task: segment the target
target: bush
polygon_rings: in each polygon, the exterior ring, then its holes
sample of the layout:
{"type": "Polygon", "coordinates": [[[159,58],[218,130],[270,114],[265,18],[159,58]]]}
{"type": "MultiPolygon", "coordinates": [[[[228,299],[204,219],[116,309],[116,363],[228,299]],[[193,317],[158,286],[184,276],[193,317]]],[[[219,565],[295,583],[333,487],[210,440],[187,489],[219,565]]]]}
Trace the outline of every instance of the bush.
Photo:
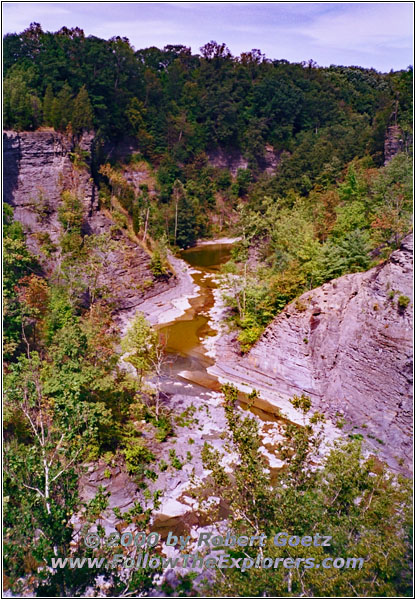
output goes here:
{"type": "Polygon", "coordinates": [[[171,464],[175,469],[179,470],[183,467],[183,463],[181,463],[178,457],[177,457],[175,449],[171,449],[170,448],[169,453],[171,464]]]}
{"type": "Polygon", "coordinates": [[[167,438],[173,434],[173,429],[170,420],[167,416],[163,415],[158,419],[153,421],[153,423],[157,430],[155,437],[158,442],[164,442],[167,438]]]}
{"type": "Polygon", "coordinates": [[[150,269],[153,275],[157,278],[165,276],[167,272],[165,266],[164,266],[162,257],[158,248],[153,253],[150,263],[150,269]]]}
{"type": "Polygon", "coordinates": [[[410,302],[410,298],[406,296],[402,295],[400,295],[397,303],[399,310],[403,311],[406,309],[410,302]]]}
{"type": "Polygon", "coordinates": [[[238,340],[240,344],[240,348],[242,353],[247,353],[258,339],[263,331],[263,327],[259,325],[251,315],[249,315],[242,320],[240,324],[242,330],[238,336],[238,340]]]}
{"type": "Polygon", "coordinates": [[[140,442],[138,443],[131,443],[128,448],[123,449],[123,453],[125,458],[127,470],[131,475],[140,475],[144,473],[144,465],[153,462],[155,458],[154,454],[145,446],[140,442]]]}

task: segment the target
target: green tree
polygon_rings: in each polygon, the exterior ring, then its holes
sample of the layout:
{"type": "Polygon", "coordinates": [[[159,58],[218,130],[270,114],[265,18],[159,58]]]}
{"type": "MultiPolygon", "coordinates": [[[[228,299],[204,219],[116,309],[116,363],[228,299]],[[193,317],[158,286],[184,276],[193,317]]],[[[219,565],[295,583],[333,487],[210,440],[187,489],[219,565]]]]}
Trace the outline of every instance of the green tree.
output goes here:
{"type": "Polygon", "coordinates": [[[52,125],[52,106],[54,98],[53,93],[52,86],[53,85],[49,84],[47,85],[43,101],[43,120],[46,125],[52,125]]]}
{"type": "MultiPolygon", "coordinates": [[[[264,534],[268,537],[264,546],[226,549],[234,558],[251,559],[252,567],[244,572],[240,569],[217,570],[214,583],[209,585],[209,595],[259,597],[303,596],[307,597],[350,596],[351,592],[356,596],[405,596],[411,593],[411,571],[409,559],[411,552],[411,482],[388,472],[370,459],[363,459],[359,441],[338,442],[325,458],[318,459],[322,433],[321,425],[322,415],[316,414],[302,427],[292,424],[283,427],[283,440],[277,450],[287,465],[271,478],[260,450],[261,441],[256,420],[243,416],[237,405],[237,390],[229,385],[223,387],[228,428],[227,455],[234,453],[233,469],[225,468],[224,455],[205,444],[202,455],[205,468],[212,470],[211,490],[228,504],[230,512],[227,526],[234,534],[247,536],[264,534]],[[330,535],[330,546],[274,545],[274,536],[280,532],[287,532],[286,536],[330,535]],[[305,563],[306,557],[313,559],[315,564],[321,564],[324,558],[363,558],[362,567],[354,569],[327,568],[324,573],[320,569],[310,568],[305,563]],[[293,558],[290,568],[253,568],[257,556],[275,559],[293,558]],[[317,459],[321,467],[316,468],[317,459]]],[[[310,407],[309,398],[304,396],[292,400],[305,414],[310,407]]]]}
{"type": "Polygon", "coordinates": [[[146,320],[143,314],[138,312],[121,343],[122,350],[126,355],[124,358],[125,361],[130,363],[136,370],[139,377],[139,385],[144,375],[151,371],[152,365],[156,357],[156,353],[158,345],[158,336],[156,332],[146,320]]]}
{"type": "Polygon", "coordinates": [[[41,103],[35,91],[32,87],[35,77],[34,69],[23,69],[17,65],[9,71],[4,81],[3,100],[5,127],[12,128],[19,130],[29,130],[34,129],[41,124],[42,119],[41,108],[41,103]]]}
{"type": "Polygon", "coordinates": [[[71,121],[74,133],[80,134],[84,131],[90,131],[93,127],[94,114],[86,87],[84,84],[81,88],[74,101],[72,116],[71,121]]]}
{"type": "Polygon", "coordinates": [[[156,248],[153,252],[150,264],[150,268],[153,275],[157,278],[162,277],[167,274],[167,272],[161,252],[159,248],[156,248]]]}
{"type": "Polygon", "coordinates": [[[195,205],[185,192],[179,199],[176,205],[177,209],[177,215],[175,243],[181,248],[186,248],[193,245],[195,243],[197,236],[196,229],[197,223],[195,205]]]}
{"type": "Polygon", "coordinates": [[[14,437],[8,437],[5,449],[5,463],[7,500],[6,507],[6,542],[7,550],[6,571],[18,577],[23,559],[22,552],[28,553],[32,560],[50,562],[51,557],[68,553],[72,530],[69,519],[77,503],[77,486],[76,466],[82,459],[86,447],[87,437],[80,435],[83,428],[83,422],[72,418],[67,427],[61,428],[54,415],[53,405],[45,392],[42,381],[42,362],[37,352],[32,352],[28,358],[22,357],[11,366],[5,382],[5,396],[6,430],[14,432],[14,437]],[[16,517],[20,509],[20,518],[16,517]],[[21,527],[22,520],[26,526],[21,527]]]}
{"type": "Polygon", "coordinates": [[[3,204],[3,275],[3,294],[4,310],[3,314],[4,336],[4,358],[7,360],[11,359],[18,348],[21,341],[24,311],[17,293],[19,282],[34,271],[39,269],[36,259],[29,252],[26,245],[23,229],[20,223],[13,220],[13,210],[8,204],[3,204]]]}
{"type": "Polygon", "coordinates": [[[73,108],[72,91],[68,83],[66,81],[62,88],[52,102],[51,111],[51,125],[58,131],[65,131],[71,120],[73,113],[73,108]]]}

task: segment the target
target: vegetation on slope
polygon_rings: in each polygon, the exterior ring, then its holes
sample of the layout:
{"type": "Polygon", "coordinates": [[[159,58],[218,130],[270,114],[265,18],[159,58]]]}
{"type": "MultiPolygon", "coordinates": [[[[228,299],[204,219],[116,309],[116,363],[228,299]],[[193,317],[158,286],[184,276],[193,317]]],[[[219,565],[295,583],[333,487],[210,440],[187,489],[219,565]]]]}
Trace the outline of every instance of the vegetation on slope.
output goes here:
{"type": "Polygon", "coordinates": [[[233,259],[223,269],[226,275],[224,285],[226,301],[233,310],[233,322],[240,328],[239,339],[243,353],[248,351],[268,323],[292,300],[306,291],[344,274],[365,270],[388,257],[392,249],[397,248],[402,238],[412,228],[412,160],[405,153],[399,153],[386,166],[378,169],[370,166],[367,158],[352,161],[339,181],[330,187],[316,185],[307,196],[292,194],[277,197],[266,187],[254,189],[249,202],[240,204],[240,218],[235,230],[242,238],[233,251],[233,259]]]}
{"type": "MultiPolygon", "coordinates": [[[[360,441],[339,442],[324,460],[323,469],[314,468],[321,440],[319,425],[323,416],[316,412],[303,427],[289,425],[283,428],[283,440],[278,449],[287,466],[272,476],[259,449],[262,444],[258,426],[254,419],[240,415],[237,408],[237,390],[227,384],[223,389],[228,427],[228,452],[234,452],[236,456],[233,472],[224,468],[223,455],[206,443],[204,450],[205,465],[212,471],[210,482],[212,493],[226,500],[231,510],[227,525],[235,535],[256,536],[266,533],[268,539],[262,548],[256,541],[252,546],[224,548],[235,559],[251,559],[252,567],[244,571],[236,568],[216,569],[213,583],[205,588],[205,593],[223,597],[247,596],[252,597],[315,597],[408,596],[412,594],[410,558],[412,552],[411,511],[411,491],[408,481],[390,474],[372,458],[363,461],[360,451],[360,441]],[[345,567],[348,558],[363,558],[362,568],[345,567]],[[269,558],[262,569],[255,566],[258,555],[269,558]],[[321,536],[330,536],[329,544],[323,548],[321,536]],[[303,546],[299,540],[308,535],[310,544],[303,546]],[[274,537],[280,532],[286,532],[274,544],[274,537]],[[283,542],[292,536],[298,536],[292,543],[283,542]],[[323,568],[324,559],[331,567],[323,568]]],[[[307,415],[310,408],[310,399],[293,397],[292,402],[307,415]]]]}
{"type": "MultiPolygon", "coordinates": [[[[227,231],[242,236],[226,269],[228,293],[243,351],[247,351],[266,325],[288,302],[306,290],[341,274],[364,269],[387,256],[411,227],[411,109],[412,69],[384,74],[368,69],[270,61],[256,49],[233,58],[224,44],[207,43],[196,56],[184,45],[134,51],[127,39],[116,37],[106,41],[66,27],[52,34],[33,24],[22,33],[4,36],[4,110],[6,127],[27,131],[47,126],[76,137],[89,130],[96,132],[93,174],[100,187],[101,209],[111,211],[113,220],[151,247],[153,274],[164,276],[166,246],[186,248],[200,237],[227,231]],[[100,148],[127,135],[133,137],[141,150],[127,164],[107,163],[100,148]],[[383,167],[385,133],[393,123],[401,130],[401,152],[383,167]],[[219,149],[247,166],[234,173],[211,165],[219,149]],[[148,179],[137,188],[126,180],[126,172],[144,166],[148,179]],[[280,160],[275,174],[264,172],[266,147],[280,160]]],[[[153,586],[153,574],[135,571],[127,582],[117,570],[45,570],[52,556],[68,556],[74,536],[72,517],[79,510],[78,483],[88,461],[117,459],[146,492],[146,478],[155,479],[153,452],[144,444],[137,421],[152,423],[158,443],[169,443],[173,423],[159,402],[158,390],[150,400],[142,383],[119,368],[118,338],[111,330],[111,316],[103,303],[106,291],[93,287],[100,265],[91,249],[108,242],[96,235],[83,239],[81,201],[71,190],[65,190],[58,215],[63,231],[57,251],[63,259],[48,279],[26,247],[23,230],[5,206],[4,268],[5,328],[5,584],[17,593],[30,589],[38,595],[80,596],[102,574],[108,579],[107,595],[141,594],[153,586]],[[90,292],[89,307],[80,301],[86,286],[90,292]]],[[[221,497],[232,504],[231,526],[245,531],[257,520],[253,533],[262,528],[268,535],[285,527],[297,534],[307,533],[318,523],[327,522],[338,556],[353,552],[367,557],[365,569],[354,573],[352,582],[341,572],[298,571],[292,576],[278,572],[229,572],[214,585],[221,594],[408,595],[407,485],[362,460],[355,443],[333,451],[321,473],[310,465],[311,430],[287,432],[289,468],[274,484],[263,471],[255,423],[238,418],[230,389],[225,391],[229,430],[241,461],[232,481],[206,448],[205,457],[221,497]]],[[[144,375],[160,372],[161,353],[151,329],[139,315],[123,343],[124,358],[144,375]]],[[[146,527],[159,498],[147,495],[148,500],[122,519],[146,527]]],[[[81,520],[86,529],[102,514],[108,502],[101,492],[86,507],[81,520]]],[[[172,465],[182,466],[172,447],[172,465]]],[[[79,167],[84,158],[76,151],[73,158],[79,167]]],[[[279,548],[267,548],[279,556],[279,548]]]]}

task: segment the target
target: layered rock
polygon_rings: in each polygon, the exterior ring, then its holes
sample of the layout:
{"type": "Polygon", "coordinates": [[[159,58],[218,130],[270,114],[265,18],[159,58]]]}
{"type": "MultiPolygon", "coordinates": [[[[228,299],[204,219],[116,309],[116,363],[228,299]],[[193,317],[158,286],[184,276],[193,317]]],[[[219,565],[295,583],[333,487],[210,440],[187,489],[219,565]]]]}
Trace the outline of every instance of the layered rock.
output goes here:
{"type": "Polygon", "coordinates": [[[387,129],[384,147],[384,151],[385,165],[398,153],[404,150],[405,144],[404,138],[404,134],[401,128],[397,125],[392,125],[387,129]]]}
{"type": "Polygon", "coordinates": [[[14,207],[14,218],[23,224],[29,249],[38,256],[46,272],[51,272],[60,259],[59,252],[44,253],[45,235],[58,247],[62,229],[57,216],[63,189],[73,190],[82,201],[84,216],[83,235],[108,234],[109,243],[96,252],[101,264],[98,284],[107,290],[107,299],[116,311],[133,309],[146,299],[159,293],[174,283],[174,279],[155,281],[150,269],[150,256],[126,231],[116,227],[109,214],[99,210],[97,190],[92,179],[90,166],[94,145],[93,134],[84,134],[80,140],[50,130],[31,132],[6,131],[3,136],[4,154],[4,200],[14,207]],[[74,161],[76,146],[85,153],[85,167],[76,167],[74,161]]]}
{"type": "MultiPolygon", "coordinates": [[[[76,188],[83,202],[85,215],[89,217],[96,208],[96,191],[89,172],[74,169],[71,157],[76,142],[70,137],[48,130],[49,131],[23,132],[6,131],[3,135],[4,187],[4,200],[14,207],[14,218],[22,223],[28,236],[28,245],[32,251],[37,252],[38,248],[34,234],[47,231],[53,242],[57,242],[61,231],[57,216],[57,209],[61,201],[62,190],[76,188]]],[[[80,148],[87,152],[91,152],[92,135],[84,135],[79,144],[80,148]]]]}
{"type": "Polygon", "coordinates": [[[394,467],[407,472],[411,467],[412,445],[412,312],[413,306],[412,283],[413,247],[412,236],[408,236],[403,241],[400,249],[392,253],[389,260],[367,272],[346,275],[304,294],[284,310],[268,327],[248,355],[236,365],[222,364],[217,373],[231,379],[238,379],[256,387],[272,391],[276,398],[305,393],[313,399],[313,409],[322,411],[350,433],[361,434],[374,451],[394,467]]]}
{"type": "MultiPolygon", "coordinates": [[[[209,152],[208,153],[208,160],[211,165],[218,168],[229,170],[232,175],[236,176],[239,169],[247,169],[249,164],[247,159],[239,151],[228,149],[218,148],[209,152]]],[[[272,146],[266,145],[264,149],[264,153],[262,158],[259,162],[259,167],[264,171],[270,174],[274,173],[280,160],[280,153],[275,150],[272,146]]]]}

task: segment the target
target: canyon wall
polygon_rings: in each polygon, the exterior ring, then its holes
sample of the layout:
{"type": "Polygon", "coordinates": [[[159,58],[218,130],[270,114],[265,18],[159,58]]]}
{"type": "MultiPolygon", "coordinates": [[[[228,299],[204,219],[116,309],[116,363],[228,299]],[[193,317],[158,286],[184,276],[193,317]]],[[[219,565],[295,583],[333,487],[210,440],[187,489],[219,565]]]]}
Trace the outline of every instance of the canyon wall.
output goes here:
{"type": "MultiPolygon", "coordinates": [[[[237,174],[239,169],[247,169],[249,165],[248,159],[243,156],[240,151],[230,149],[219,148],[211,150],[207,153],[209,164],[217,168],[226,169],[235,177],[237,174]]],[[[279,162],[281,153],[275,150],[269,145],[265,145],[263,157],[259,162],[259,166],[261,170],[271,175],[275,173],[279,162]]]]}
{"type": "Polygon", "coordinates": [[[245,382],[254,387],[272,391],[278,404],[278,395],[288,397],[305,393],[311,397],[314,410],[322,411],[345,431],[363,436],[370,450],[399,470],[407,472],[411,469],[412,447],[412,324],[413,298],[412,278],[413,256],[413,240],[410,234],[403,241],[400,249],[392,253],[388,261],[366,272],[346,275],[304,294],[289,305],[268,327],[246,357],[239,360],[237,365],[226,361],[218,371],[218,375],[245,382]]]}
{"type": "Polygon", "coordinates": [[[59,240],[63,230],[57,216],[62,192],[66,189],[74,191],[82,202],[84,216],[82,228],[83,235],[107,235],[107,241],[94,251],[101,266],[96,285],[106,290],[106,301],[110,303],[115,312],[133,309],[146,299],[159,293],[174,283],[174,278],[159,280],[154,278],[150,269],[150,256],[126,230],[116,226],[108,212],[99,210],[98,193],[91,174],[91,157],[94,150],[94,139],[92,134],[84,134],[80,140],[49,130],[32,132],[21,132],[7,131],[3,133],[4,200],[14,207],[14,218],[22,223],[25,231],[28,247],[38,258],[45,273],[49,274],[60,264],[59,240]],[[76,144],[85,154],[85,166],[77,167],[74,161],[74,152],[76,144]],[[49,236],[50,242],[59,249],[45,253],[45,233],[49,236]]]}

